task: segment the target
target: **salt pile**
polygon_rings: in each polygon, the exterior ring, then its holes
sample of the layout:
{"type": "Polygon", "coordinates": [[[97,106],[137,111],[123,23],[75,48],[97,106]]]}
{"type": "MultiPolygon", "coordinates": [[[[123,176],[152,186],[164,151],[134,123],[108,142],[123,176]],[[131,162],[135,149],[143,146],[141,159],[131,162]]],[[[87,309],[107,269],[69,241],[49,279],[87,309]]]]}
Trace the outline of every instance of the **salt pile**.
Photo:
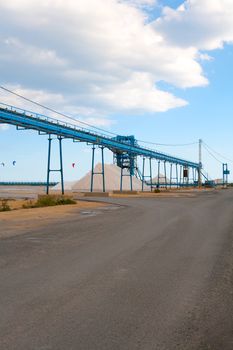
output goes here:
{"type": "MultiPolygon", "coordinates": [[[[104,168],[105,174],[105,185],[106,191],[120,190],[120,186],[121,170],[118,166],[111,164],[105,164],[104,168]]],[[[91,170],[81,179],[74,184],[72,188],[73,190],[86,191],[90,191],[91,179],[91,170]]],[[[102,176],[100,175],[95,175],[94,180],[93,191],[102,191],[103,187],[102,176]]],[[[130,183],[130,176],[123,176],[123,183],[122,190],[131,190],[130,183]]],[[[142,186],[141,181],[134,176],[132,178],[133,190],[141,190],[142,186]]],[[[102,172],[102,166],[99,162],[95,167],[94,172],[102,172]]],[[[124,170],[124,174],[126,174],[126,170],[124,170]]]]}
{"type": "Polygon", "coordinates": [[[164,176],[166,175],[160,174],[158,175],[152,179],[152,183],[155,184],[157,184],[159,182],[160,184],[164,184],[169,182],[167,178],[164,176]]]}
{"type": "MultiPolygon", "coordinates": [[[[105,176],[105,188],[107,192],[109,191],[120,190],[121,168],[115,165],[111,164],[105,164],[104,168],[105,176]]],[[[78,181],[71,183],[65,183],[65,189],[68,189],[83,192],[89,192],[91,185],[91,170],[85,176],[78,181]]],[[[99,192],[103,192],[103,184],[102,175],[94,175],[93,191],[99,192]]],[[[142,188],[142,184],[140,180],[134,176],[132,178],[133,190],[140,191],[142,188]]],[[[127,191],[131,190],[130,183],[130,176],[123,176],[123,184],[122,189],[127,191]]],[[[97,173],[102,171],[102,166],[100,162],[94,167],[94,172],[97,173]]],[[[54,187],[54,190],[60,190],[62,185],[58,184],[58,185],[54,187]]],[[[151,190],[148,186],[144,185],[144,190],[151,190]]],[[[128,174],[125,169],[123,174],[128,174]]]]}

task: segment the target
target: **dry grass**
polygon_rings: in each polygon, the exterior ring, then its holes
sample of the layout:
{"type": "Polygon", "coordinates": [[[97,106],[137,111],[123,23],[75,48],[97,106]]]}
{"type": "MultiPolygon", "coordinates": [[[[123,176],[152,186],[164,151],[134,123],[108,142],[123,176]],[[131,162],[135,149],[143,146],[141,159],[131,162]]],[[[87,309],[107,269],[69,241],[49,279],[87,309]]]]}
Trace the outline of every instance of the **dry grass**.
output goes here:
{"type": "Polygon", "coordinates": [[[33,204],[31,201],[28,203],[23,205],[23,209],[32,208],[47,207],[61,205],[67,205],[76,204],[76,202],[73,198],[69,196],[59,195],[40,195],[37,200],[33,204]]]}
{"type": "Polygon", "coordinates": [[[34,208],[45,207],[61,205],[72,205],[78,203],[71,197],[73,196],[52,195],[39,195],[37,200],[33,199],[0,199],[0,212],[2,212],[14,210],[34,208]]]}

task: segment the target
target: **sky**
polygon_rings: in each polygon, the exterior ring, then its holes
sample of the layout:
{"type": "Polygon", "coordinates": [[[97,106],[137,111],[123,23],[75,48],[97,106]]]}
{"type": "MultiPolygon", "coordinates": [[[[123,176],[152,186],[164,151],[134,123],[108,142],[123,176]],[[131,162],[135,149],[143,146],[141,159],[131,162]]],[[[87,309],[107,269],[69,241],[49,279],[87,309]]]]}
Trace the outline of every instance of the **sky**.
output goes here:
{"type": "MultiPolygon", "coordinates": [[[[144,144],[151,148],[193,161],[198,161],[198,140],[203,139],[203,163],[205,170],[211,178],[221,178],[221,162],[228,162],[231,171],[233,161],[233,140],[231,133],[233,128],[232,103],[233,71],[232,67],[233,51],[233,0],[189,0],[185,1],[161,0],[15,0],[0,1],[1,22],[0,27],[0,85],[35,101],[64,113],[74,118],[118,134],[127,135],[135,135],[136,139],[162,145],[144,144]],[[205,145],[209,145],[212,155],[208,152],[205,145]]],[[[35,131],[20,131],[6,125],[0,125],[0,162],[6,165],[0,167],[0,181],[42,181],[46,179],[47,156],[47,137],[38,135],[35,131]],[[15,159],[16,165],[11,165],[15,159]]],[[[66,140],[63,144],[65,180],[75,180],[85,174],[91,168],[91,146],[66,140]]],[[[60,117],[1,90],[0,91],[0,102],[39,112],[56,118],[60,117]]],[[[56,139],[53,143],[53,166],[58,168],[58,152],[56,139]]],[[[106,162],[112,162],[112,153],[106,150],[105,154],[106,162]]],[[[58,175],[54,174],[52,179],[57,180],[58,175]]],[[[101,158],[97,153],[96,162],[101,158]]]]}

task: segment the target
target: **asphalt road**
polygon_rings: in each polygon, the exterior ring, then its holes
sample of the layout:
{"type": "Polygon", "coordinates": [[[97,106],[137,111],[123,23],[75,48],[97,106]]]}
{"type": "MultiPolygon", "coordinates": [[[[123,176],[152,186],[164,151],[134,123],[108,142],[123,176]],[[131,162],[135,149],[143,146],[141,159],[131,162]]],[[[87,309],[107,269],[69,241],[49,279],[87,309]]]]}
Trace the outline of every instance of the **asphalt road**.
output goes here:
{"type": "Polygon", "coordinates": [[[233,190],[226,191],[202,194],[193,198],[133,199],[110,199],[123,205],[117,209],[103,209],[92,212],[84,212],[82,216],[75,217],[45,226],[43,230],[34,228],[31,232],[0,240],[0,350],[90,350],[94,349],[103,350],[153,350],[194,349],[233,350],[233,190]]]}

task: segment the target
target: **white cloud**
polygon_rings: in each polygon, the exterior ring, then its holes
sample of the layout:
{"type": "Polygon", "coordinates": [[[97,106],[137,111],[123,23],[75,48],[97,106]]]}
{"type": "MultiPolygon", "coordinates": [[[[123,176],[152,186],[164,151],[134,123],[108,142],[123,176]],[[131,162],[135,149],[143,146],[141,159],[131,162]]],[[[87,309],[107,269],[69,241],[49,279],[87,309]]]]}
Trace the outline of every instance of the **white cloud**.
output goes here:
{"type": "Polygon", "coordinates": [[[123,2],[124,4],[124,2],[132,6],[141,7],[147,6],[152,7],[156,5],[157,1],[158,0],[122,0],[118,2],[123,2]]]}
{"type": "Polygon", "coordinates": [[[214,58],[209,55],[205,53],[199,53],[199,59],[203,61],[212,61],[213,59],[214,58]]]}
{"type": "Polygon", "coordinates": [[[28,45],[17,38],[11,37],[4,39],[2,43],[4,50],[1,55],[2,61],[5,57],[6,60],[14,61],[15,57],[17,57],[23,61],[24,63],[42,66],[46,66],[57,67],[65,66],[66,63],[64,59],[57,57],[56,52],[53,50],[37,48],[37,47],[32,45],[28,45]],[[20,51],[20,56],[19,54],[20,51]]]}
{"type": "Polygon", "coordinates": [[[104,128],[106,129],[115,124],[116,122],[115,120],[111,120],[106,118],[96,117],[87,117],[89,118],[81,119],[80,120],[90,125],[95,127],[104,128]]]}
{"type": "Polygon", "coordinates": [[[201,61],[210,59],[208,54],[202,50],[210,50],[232,40],[232,25],[231,21],[233,8],[231,0],[188,0],[176,10],[165,8],[160,19],[148,24],[144,7],[157,4],[152,0],[83,0],[10,0],[6,1],[0,0],[1,22],[0,45],[0,68],[1,80],[9,86],[19,85],[18,89],[25,95],[73,115],[80,113],[84,120],[88,118],[103,125],[111,124],[105,116],[124,111],[128,113],[152,113],[166,111],[172,108],[184,106],[187,102],[169,92],[161,91],[158,84],[161,80],[180,88],[187,88],[197,86],[204,86],[208,84],[201,65],[201,61]]]}
{"type": "Polygon", "coordinates": [[[184,106],[188,103],[183,100],[176,98],[171,94],[167,92],[161,91],[155,87],[152,79],[151,78],[150,74],[140,73],[135,73],[129,81],[115,85],[107,91],[95,91],[99,98],[105,101],[113,108],[125,110],[130,110],[136,112],[163,112],[167,110],[167,109],[184,106]],[[118,101],[122,101],[121,102],[119,107],[118,101]]]}
{"type": "Polygon", "coordinates": [[[233,43],[233,0],[188,0],[176,10],[166,7],[164,8],[162,17],[156,21],[155,29],[160,31],[167,41],[171,44],[179,45],[183,47],[193,47],[204,50],[214,50],[222,47],[224,43],[233,43]]]}
{"type": "MultiPolygon", "coordinates": [[[[15,106],[24,110],[36,112],[43,115],[56,119],[60,120],[79,126],[85,127],[86,123],[95,126],[100,127],[104,127],[109,128],[113,124],[115,124],[115,121],[107,118],[102,115],[98,114],[94,108],[78,107],[72,104],[72,96],[65,97],[61,94],[55,93],[51,93],[47,91],[39,90],[25,89],[18,85],[13,85],[9,86],[9,90],[13,91],[17,94],[23,96],[27,96],[28,100],[21,99],[15,95],[12,95],[3,90],[0,90],[0,101],[7,105],[11,105],[15,106]],[[50,106],[53,110],[57,111],[62,114],[54,112],[43,107],[44,106],[50,106]],[[34,104],[27,100],[38,101],[36,102],[42,106],[34,104]],[[83,121],[85,124],[82,124],[83,121]]],[[[7,130],[7,124],[0,124],[0,129],[7,130]]]]}
{"type": "MultiPolygon", "coordinates": [[[[65,101],[64,97],[60,94],[56,94],[47,92],[48,91],[29,89],[23,88],[19,85],[9,85],[8,88],[13,91],[17,94],[24,96],[27,96],[28,99],[34,100],[38,102],[40,104],[45,104],[43,105],[49,104],[53,107],[54,105],[63,106],[65,102],[65,101]]],[[[28,101],[21,99],[14,95],[12,95],[5,91],[4,90],[0,90],[0,96],[1,102],[7,104],[11,104],[15,106],[18,106],[19,108],[32,109],[34,105],[28,101]]],[[[42,108],[38,113],[41,112],[42,114],[42,108]]]]}

